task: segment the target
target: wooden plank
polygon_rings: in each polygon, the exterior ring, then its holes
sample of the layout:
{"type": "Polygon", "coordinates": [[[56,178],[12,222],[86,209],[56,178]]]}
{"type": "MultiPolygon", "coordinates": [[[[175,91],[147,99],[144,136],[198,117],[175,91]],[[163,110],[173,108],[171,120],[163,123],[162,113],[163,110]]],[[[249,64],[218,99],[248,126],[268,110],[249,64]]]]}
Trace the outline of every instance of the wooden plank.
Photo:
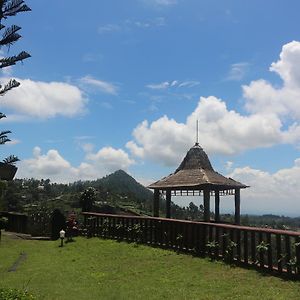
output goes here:
{"type": "Polygon", "coordinates": [[[215,253],[215,258],[218,258],[219,257],[220,245],[220,229],[219,227],[215,227],[215,240],[216,244],[215,253]]]}
{"type": "Polygon", "coordinates": [[[300,237],[296,237],[295,240],[295,246],[296,262],[296,266],[297,266],[296,270],[298,277],[300,274],[300,237]]]}
{"type": "Polygon", "coordinates": [[[203,225],[203,223],[200,228],[200,232],[201,236],[200,238],[201,242],[201,247],[200,249],[201,255],[205,255],[206,253],[206,231],[207,225],[203,225]]]}
{"type": "Polygon", "coordinates": [[[255,232],[251,232],[251,256],[252,264],[256,264],[256,234],[255,232]]]}
{"type": "Polygon", "coordinates": [[[267,240],[268,248],[267,252],[268,266],[269,271],[272,271],[273,269],[273,264],[272,247],[272,236],[269,232],[267,235],[267,240]]]}
{"type": "Polygon", "coordinates": [[[291,259],[291,254],[290,237],[287,235],[285,235],[285,242],[286,258],[286,262],[287,272],[290,274],[292,274],[291,259]]]}
{"type": "Polygon", "coordinates": [[[281,244],[281,235],[277,235],[276,238],[276,246],[277,258],[277,262],[278,272],[281,273],[282,273],[282,261],[283,257],[281,244]]]}
{"type": "Polygon", "coordinates": [[[195,229],[195,251],[197,255],[200,255],[201,251],[201,234],[200,229],[201,225],[195,224],[194,223],[195,229]]]}
{"type": "Polygon", "coordinates": [[[236,230],[236,236],[237,252],[237,261],[240,262],[241,260],[241,232],[240,230],[236,230]]]}
{"type": "Polygon", "coordinates": [[[229,261],[232,262],[233,262],[234,256],[235,251],[236,251],[234,246],[233,243],[235,243],[234,232],[233,228],[232,230],[231,228],[229,234],[230,242],[229,240],[230,244],[231,245],[227,245],[231,248],[227,249],[229,250],[229,261]]]}
{"type": "Polygon", "coordinates": [[[259,254],[259,264],[261,269],[265,268],[264,267],[264,261],[265,251],[262,247],[264,247],[265,243],[264,244],[263,236],[262,232],[259,232],[259,246],[261,246],[261,248],[258,250],[259,254]]]}
{"type": "Polygon", "coordinates": [[[247,266],[249,262],[248,253],[249,252],[248,249],[249,244],[248,239],[248,231],[246,230],[243,231],[244,239],[243,243],[244,245],[244,262],[247,266]]]}
{"type": "Polygon", "coordinates": [[[228,236],[227,230],[224,228],[223,227],[222,234],[222,255],[225,260],[226,257],[227,243],[228,238],[227,234],[228,236]]]}
{"type": "Polygon", "coordinates": [[[148,221],[149,220],[146,219],[142,220],[144,224],[143,237],[143,242],[147,244],[149,242],[148,233],[148,221]]]}
{"type": "MultiPolygon", "coordinates": [[[[209,243],[213,242],[213,228],[212,226],[208,226],[208,239],[207,243],[209,243]]],[[[214,250],[210,248],[212,247],[208,247],[208,255],[211,256],[212,256],[213,251],[214,250]]]]}

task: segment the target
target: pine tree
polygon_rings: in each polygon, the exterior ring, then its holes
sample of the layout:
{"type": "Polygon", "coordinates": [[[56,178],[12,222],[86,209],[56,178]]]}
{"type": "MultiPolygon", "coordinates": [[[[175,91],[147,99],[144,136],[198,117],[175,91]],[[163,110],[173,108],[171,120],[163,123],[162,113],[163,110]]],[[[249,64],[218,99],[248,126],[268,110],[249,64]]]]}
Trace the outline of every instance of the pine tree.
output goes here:
{"type": "MultiPolygon", "coordinates": [[[[31,10],[25,3],[23,0],[0,0],[0,35],[2,36],[0,40],[0,50],[4,47],[8,48],[10,51],[10,47],[22,37],[19,33],[22,28],[16,25],[11,25],[7,27],[2,23],[9,17],[14,16],[21,12],[26,12],[31,10]]],[[[0,59],[0,69],[8,67],[14,65],[18,62],[22,61],[30,57],[30,54],[24,51],[22,51],[18,54],[1,58],[0,59]]],[[[0,83],[0,96],[4,96],[8,91],[19,86],[21,84],[14,79],[10,79],[8,82],[2,85],[0,83]]],[[[0,132],[0,145],[2,145],[9,141],[8,135],[12,131],[6,130],[0,132]]],[[[13,164],[19,160],[17,156],[11,155],[2,161],[6,164],[13,164]]],[[[0,112],[0,119],[4,118],[7,116],[0,112]]]]}

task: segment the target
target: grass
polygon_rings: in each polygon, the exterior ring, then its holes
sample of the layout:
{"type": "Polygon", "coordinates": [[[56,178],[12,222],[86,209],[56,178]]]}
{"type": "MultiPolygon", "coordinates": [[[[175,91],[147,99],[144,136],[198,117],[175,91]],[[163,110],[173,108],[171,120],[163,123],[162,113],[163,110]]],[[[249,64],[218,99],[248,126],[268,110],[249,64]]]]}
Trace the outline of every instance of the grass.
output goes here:
{"type": "Polygon", "coordinates": [[[0,245],[0,287],[8,287],[28,290],[36,295],[38,299],[212,299],[216,300],[221,299],[299,299],[300,291],[300,282],[288,281],[279,278],[268,276],[264,276],[253,270],[248,270],[236,267],[231,267],[220,262],[211,262],[207,259],[203,259],[156,248],[95,238],[91,239],[77,238],[75,242],[67,244],[62,248],[58,247],[60,241],[38,241],[16,240],[3,235],[0,245]],[[21,263],[15,272],[7,272],[23,251],[27,254],[27,259],[21,263]]]}

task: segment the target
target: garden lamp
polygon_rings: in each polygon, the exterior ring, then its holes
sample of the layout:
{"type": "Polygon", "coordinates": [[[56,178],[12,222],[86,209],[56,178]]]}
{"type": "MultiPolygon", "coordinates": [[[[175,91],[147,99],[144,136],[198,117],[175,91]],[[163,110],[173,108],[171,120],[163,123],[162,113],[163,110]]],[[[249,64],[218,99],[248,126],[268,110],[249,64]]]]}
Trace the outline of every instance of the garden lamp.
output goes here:
{"type": "Polygon", "coordinates": [[[58,233],[60,234],[61,244],[60,246],[63,247],[63,241],[65,237],[65,232],[63,229],[58,233]]]}

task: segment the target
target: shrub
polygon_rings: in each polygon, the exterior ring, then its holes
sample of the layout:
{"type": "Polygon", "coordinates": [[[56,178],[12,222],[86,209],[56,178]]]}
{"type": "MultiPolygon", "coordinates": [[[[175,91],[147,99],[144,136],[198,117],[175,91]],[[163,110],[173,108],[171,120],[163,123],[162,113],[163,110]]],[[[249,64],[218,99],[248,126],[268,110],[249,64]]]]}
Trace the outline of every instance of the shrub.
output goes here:
{"type": "Polygon", "coordinates": [[[0,288],[0,300],[33,300],[37,298],[34,296],[26,291],[10,288],[0,288]]]}

